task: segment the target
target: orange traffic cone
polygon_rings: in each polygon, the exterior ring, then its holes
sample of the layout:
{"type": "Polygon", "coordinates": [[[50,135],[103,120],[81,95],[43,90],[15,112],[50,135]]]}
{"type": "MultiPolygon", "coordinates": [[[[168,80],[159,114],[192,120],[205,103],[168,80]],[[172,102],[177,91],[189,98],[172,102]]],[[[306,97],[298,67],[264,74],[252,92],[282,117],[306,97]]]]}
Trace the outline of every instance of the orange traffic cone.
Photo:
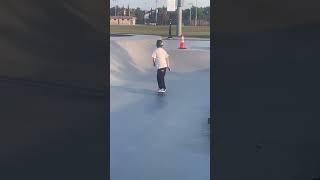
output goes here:
{"type": "Polygon", "coordinates": [[[184,41],[184,37],[182,32],[180,42],[179,49],[186,49],[184,41]]]}

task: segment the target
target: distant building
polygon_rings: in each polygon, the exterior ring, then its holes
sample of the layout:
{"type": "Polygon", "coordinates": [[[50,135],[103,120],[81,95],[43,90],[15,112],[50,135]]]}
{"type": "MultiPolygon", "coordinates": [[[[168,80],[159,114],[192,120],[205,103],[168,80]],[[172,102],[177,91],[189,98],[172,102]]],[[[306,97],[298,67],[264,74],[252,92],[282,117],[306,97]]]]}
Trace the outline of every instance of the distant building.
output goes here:
{"type": "Polygon", "coordinates": [[[130,16],[110,16],[110,25],[135,25],[136,21],[136,17],[130,16]]]}

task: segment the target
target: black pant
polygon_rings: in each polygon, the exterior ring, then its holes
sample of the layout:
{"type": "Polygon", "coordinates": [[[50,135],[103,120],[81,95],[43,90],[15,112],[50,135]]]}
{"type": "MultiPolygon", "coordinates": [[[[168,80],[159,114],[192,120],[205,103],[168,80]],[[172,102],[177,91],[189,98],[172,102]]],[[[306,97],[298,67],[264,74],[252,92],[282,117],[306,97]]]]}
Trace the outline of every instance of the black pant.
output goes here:
{"type": "Polygon", "coordinates": [[[166,72],[166,68],[161,68],[157,70],[157,80],[159,89],[166,89],[164,77],[166,72]]]}

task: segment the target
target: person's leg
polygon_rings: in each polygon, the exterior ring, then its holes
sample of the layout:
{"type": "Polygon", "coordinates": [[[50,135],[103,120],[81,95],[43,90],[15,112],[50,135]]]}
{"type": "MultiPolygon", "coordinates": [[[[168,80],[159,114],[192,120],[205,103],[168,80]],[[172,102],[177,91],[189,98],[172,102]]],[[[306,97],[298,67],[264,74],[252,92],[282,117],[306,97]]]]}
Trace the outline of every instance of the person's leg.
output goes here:
{"type": "Polygon", "coordinates": [[[160,78],[160,89],[166,89],[164,79],[165,74],[166,70],[166,68],[162,68],[159,70],[160,78]]]}
{"type": "Polygon", "coordinates": [[[162,88],[166,90],[165,81],[166,68],[163,68],[162,81],[162,88]]]}
{"type": "Polygon", "coordinates": [[[159,68],[157,71],[157,78],[158,88],[161,89],[161,72],[159,68]]]}

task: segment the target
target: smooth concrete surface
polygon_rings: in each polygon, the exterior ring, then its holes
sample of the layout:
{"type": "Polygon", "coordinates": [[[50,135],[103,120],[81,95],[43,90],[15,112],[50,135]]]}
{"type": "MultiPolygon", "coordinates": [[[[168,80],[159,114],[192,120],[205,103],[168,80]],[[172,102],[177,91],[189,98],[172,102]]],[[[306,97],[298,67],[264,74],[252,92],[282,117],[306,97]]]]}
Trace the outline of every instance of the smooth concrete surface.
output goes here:
{"type": "Polygon", "coordinates": [[[210,180],[210,138],[209,125],[207,119],[210,113],[210,69],[209,40],[195,41],[184,40],[188,49],[183,50],[177,49],[180,40],[164,40],[164,48],[169,52],[172,71],[167,71],[166,78],[167,91],[166,96],[157,96],[156,70],[153,66],[151,54],[155,47],[156,41],[160,37],[152,36],[133,36],[129,37],[111,37],[110,50],[111,57],[110,61],[111,100],[110,139],[110,168],[111,180],[121,180],[125,179],[138,180],[210,180]]]}

